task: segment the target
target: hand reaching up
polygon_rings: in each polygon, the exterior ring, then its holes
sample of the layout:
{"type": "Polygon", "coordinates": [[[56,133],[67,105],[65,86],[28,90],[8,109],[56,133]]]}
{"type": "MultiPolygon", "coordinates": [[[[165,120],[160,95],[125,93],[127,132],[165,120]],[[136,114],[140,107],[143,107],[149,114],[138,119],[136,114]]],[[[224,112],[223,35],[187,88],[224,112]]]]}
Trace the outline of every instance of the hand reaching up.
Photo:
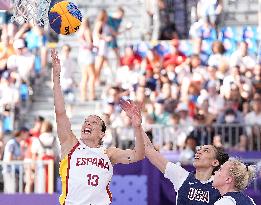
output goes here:
{"type": "Polygon", "coordinates": [[[51,51],[52,62],[53,72],[54,75],[59,77],[60,76],[61,68],[60,63],[60,59],[59,59],[57,50],[53,49],[51,51]]]}
{"type": "Polygon", "coordinates": [[[128,101],[121,99],[120,102],[120,107],[125,111],[127,115],[131,120],[133,126],[136,127],[140,126],[142,122],[141,110],[140,106],[136,103],[135,103],[132,101],[128,100],[128,101]]]}

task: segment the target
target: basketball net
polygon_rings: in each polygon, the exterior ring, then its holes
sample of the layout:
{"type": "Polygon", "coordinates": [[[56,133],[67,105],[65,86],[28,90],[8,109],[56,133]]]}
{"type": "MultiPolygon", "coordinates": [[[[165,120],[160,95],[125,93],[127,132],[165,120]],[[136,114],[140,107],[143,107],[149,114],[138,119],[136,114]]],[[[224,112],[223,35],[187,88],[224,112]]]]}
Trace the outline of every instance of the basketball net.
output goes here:
{"type": "Polygon", "coordinates": [[[17,22],[18,24],[31,23],[31,22],[35,25],[43,26],[47,24],[48,24],[48,13],[51,0],[15,0],[13,8],[13,15],[11,18],[11,22],[17,22]]]}

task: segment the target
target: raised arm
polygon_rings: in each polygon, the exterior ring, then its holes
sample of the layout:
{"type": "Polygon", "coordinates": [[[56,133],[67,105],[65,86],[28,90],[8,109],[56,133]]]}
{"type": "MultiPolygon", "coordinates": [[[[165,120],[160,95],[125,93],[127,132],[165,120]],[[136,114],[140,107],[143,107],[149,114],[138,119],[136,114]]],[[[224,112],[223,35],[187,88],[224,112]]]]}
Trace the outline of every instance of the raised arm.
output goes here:
{"type": "Polygon", "coordinates": [[[165,172],[167,163],[168,163],[168,160],[163,157],[158,151],[156,151],[153,145],[145,132],[143,132],[144,143],[145,147],[145,156],[149,159],[151,163],[155,166],[163,173],[165,172]]]}
{"type": "Polygon", "coordinates": [[[132,125],[134,130],[135,140],[135,146],[133,150],[127,149],[128,150],[124,150],[117,148],[109,148],[110,156],[110,158],[113,164],[121,163],[123,164],[127,164],[139,161],[140,160],[144,159],[144,143],[142,133],[143,135],[143,130],[141,124],[142,121],[140,108],[134,103],[130,101],[121,100],[120,105],[122,108],[131,119],[132,125]]]}
{"type": "Polygon", "coordinates": [[[188,176],[189,174],[189,172],[187,171],[179,165],[170,162],[162,156],[159,152],[155,150],[153,145],[146,134],[147,133],[143,133],[144,140],[145,146],[145,155],[155,167],[157,167],[164,175],[164,177],[170,180],[174,186],[175,191],[178,191],[188,176]]]}
{"type": "Polygon", "coordinates": [[[62,152],[62,156],[67,153],[65,152],[69,152],[72,147],[76,144],[77,140],[71,130],[71,125],[66,113],[63,94],[62,95],[62,90],[60,84],[60,74],[61,70],[60,61],[56,50],[52,49],[51,52],[52,61],[53,73],[53,84],[54,100],[55,112],[56,116],[57,130],[59,139],[61,146],[62,152]]]}

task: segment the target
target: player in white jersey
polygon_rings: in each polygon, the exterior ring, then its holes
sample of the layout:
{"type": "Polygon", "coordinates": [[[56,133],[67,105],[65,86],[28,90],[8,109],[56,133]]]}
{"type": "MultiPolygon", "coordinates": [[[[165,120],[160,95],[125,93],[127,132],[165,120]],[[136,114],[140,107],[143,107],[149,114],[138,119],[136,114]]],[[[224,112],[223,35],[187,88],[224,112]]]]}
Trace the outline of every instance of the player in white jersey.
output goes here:
{"type": "Polygon", "coordinates": [[[214,205],[255,205],[253,199],[243,193],[243,192],[253,179],[255,174],[255,168],[252,166],[247,166],[243,163],[240,161],[236,159],[229,159],[228,161],[223,164],[219,170],[215,172],[213,183],[213,186],[217,189],[218,189],[222,197],[216,202],[215,201],[214,205]]]}
{"type": "Polygon", "coordinates": [[[119,163],[128,164],[144,159],[144,144],[142,135],[143,131],[141,125],[141,115],[139,107],[132,102],[129,102],[122,100],[122,103],[131,105],[131,109],[126,110],[126,114],[130,117],[136,138],[134,150],[122,150],[118,148],[111,147],[106,149],[101,146],[102,139],[105,135],[106,127],[104,122],[100,117],[93,115],[87,117],[82,126],[80,139],[78,140],[71,130],[71,124],[66,114],[63,97],[61,89],[59,76],[61,71],[60,62],[56,51],[52,49],[52,55],[54,91],[54,100],[57,126],[57,130],[61,146],[61,155],[60,172],[62,183],[62,194],[60,197],[60,205],[106,205],[110,204],[112,200],[110,191],[109,190],[109,185],[113,172],[113,165],[119,163]]]}

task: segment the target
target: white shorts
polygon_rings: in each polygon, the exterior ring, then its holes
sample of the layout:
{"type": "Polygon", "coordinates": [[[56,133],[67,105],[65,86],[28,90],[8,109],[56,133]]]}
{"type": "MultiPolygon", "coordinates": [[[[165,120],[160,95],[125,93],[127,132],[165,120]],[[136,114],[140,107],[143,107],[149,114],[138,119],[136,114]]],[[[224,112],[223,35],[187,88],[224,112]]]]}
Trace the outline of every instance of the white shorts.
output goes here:
{"type": "Polygon", "coordinates": [[[94,64],[95,59],[95,55],[94,54],[91,50],[87,49],[80,48],[79,50],[78,61],[79,65],[82,66],[87,66],[93,64],[94,64]]]}
{"type": "Polygon", "coordinates": [[[109,51],[108,47],[108,43],[104,40],[101,40],[101,38],[98,42],[98,44],[96,46],[98,47],[97,56],[107,57],[108,55],[108,51],[109,51]]]}

